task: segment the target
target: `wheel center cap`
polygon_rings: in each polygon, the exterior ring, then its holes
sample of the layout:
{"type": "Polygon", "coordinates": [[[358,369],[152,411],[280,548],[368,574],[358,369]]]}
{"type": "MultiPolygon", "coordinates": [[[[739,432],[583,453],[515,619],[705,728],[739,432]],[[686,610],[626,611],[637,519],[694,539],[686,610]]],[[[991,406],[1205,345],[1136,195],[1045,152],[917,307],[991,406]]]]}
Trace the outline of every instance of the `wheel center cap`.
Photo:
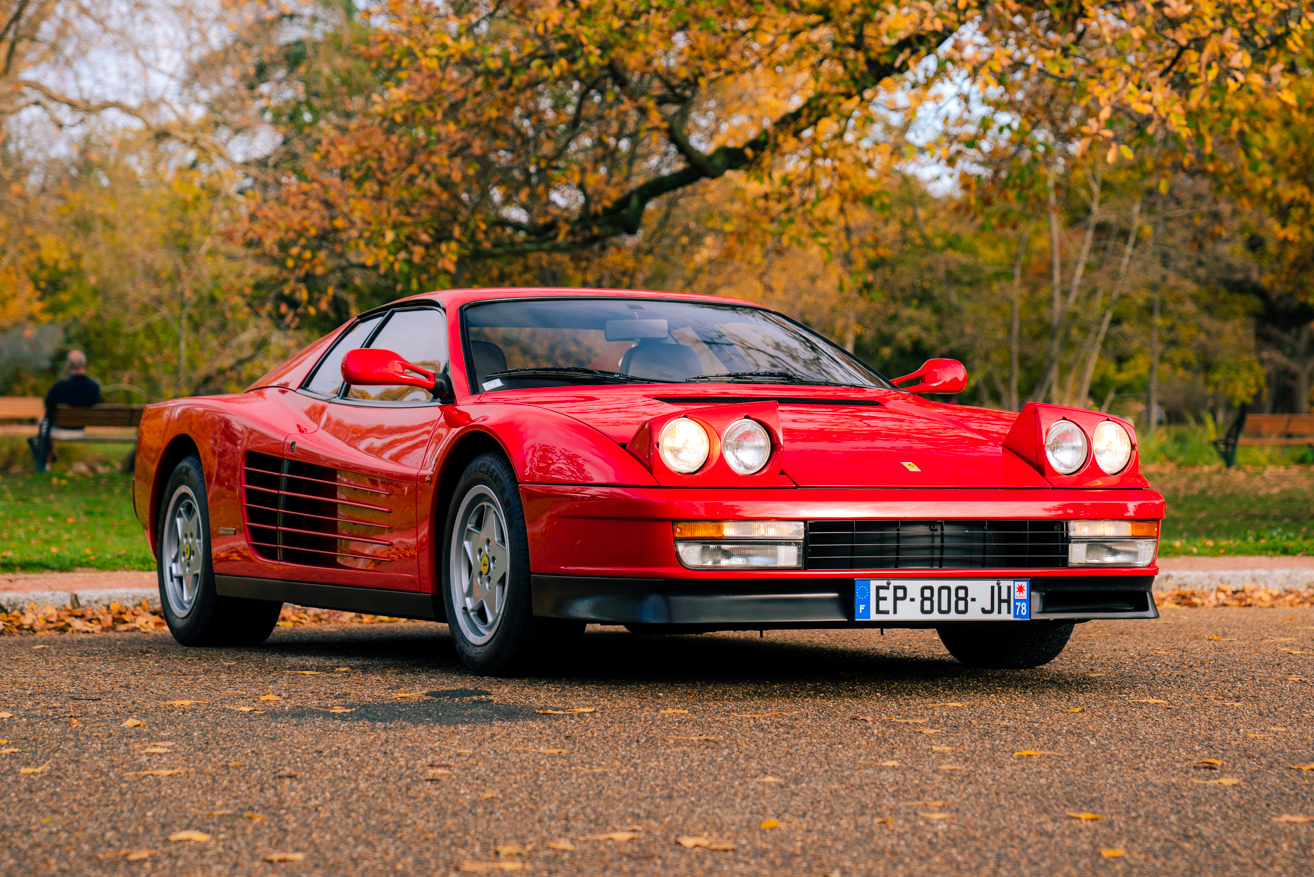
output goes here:
{"type": "Polygon", "coordinates": [[[486,554],[480,557],[480,570],[482,575],[488,575],[490,568],[490,562],[486,554]]]}

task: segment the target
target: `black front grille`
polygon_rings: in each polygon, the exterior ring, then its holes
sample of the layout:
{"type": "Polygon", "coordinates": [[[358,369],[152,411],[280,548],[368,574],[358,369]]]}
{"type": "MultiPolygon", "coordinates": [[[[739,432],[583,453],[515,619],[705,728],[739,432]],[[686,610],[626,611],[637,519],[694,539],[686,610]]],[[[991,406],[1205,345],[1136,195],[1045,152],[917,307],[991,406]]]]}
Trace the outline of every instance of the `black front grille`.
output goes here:
{"type": "Polygon", "coordinates": [[[817,570],[988,569],[1066,568],[1069,545],[1065,521],[990,520],[986,521],[946,521],[850,520],[808,522],[805,568],[817,570]]]}

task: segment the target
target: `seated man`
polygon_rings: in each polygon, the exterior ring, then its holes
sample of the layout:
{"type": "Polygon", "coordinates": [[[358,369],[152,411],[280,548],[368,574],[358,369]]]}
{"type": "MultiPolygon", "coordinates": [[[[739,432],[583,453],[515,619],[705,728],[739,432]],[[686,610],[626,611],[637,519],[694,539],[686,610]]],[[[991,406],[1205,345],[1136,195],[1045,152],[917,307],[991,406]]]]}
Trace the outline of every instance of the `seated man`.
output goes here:
{"type": "Polygon", "coordinates": [[[82,407],[99,404],[101,400],[99,384],[86,375],[86,355],[81,350],[71,350],[67,357],[65,366],[70,376],[53,384],[45,399],[45,415],[40,424],[38,436],[29,438],[28,443],[35,459],[37,472],[44,472],[54,457],[54,441],[59,439],[80,437],[85,430],[64,430],[55,427],[56,408],[59,404],[82,407]]]}

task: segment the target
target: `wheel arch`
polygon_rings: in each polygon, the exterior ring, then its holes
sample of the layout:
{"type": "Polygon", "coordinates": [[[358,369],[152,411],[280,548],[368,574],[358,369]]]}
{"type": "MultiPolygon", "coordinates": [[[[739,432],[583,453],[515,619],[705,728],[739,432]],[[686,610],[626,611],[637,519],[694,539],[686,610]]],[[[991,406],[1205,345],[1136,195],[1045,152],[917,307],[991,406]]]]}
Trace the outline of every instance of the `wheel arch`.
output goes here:
{"type": "Polygon", "coordinates": [[[153,549],[157,554],[159,550],[158,539],[160,508],[165,490],[173,471],[182,460],[191,455],[195,455],[202,460],[202,472],[206,470],[199,446],[191,436],[185,433],[174,436],[169,442],[160,456],[151,493],[149,538],[153,549]]]}

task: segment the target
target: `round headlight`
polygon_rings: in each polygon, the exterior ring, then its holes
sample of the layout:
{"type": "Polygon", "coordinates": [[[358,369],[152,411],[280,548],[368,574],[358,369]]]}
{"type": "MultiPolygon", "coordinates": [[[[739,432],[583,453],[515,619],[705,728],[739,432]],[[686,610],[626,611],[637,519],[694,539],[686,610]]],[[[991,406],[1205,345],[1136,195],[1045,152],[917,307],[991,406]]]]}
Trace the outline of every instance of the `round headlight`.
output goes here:
{"type": "Polygon", "coordinates": [[[1126,430],[1120,425],[1112,421],[1104,421],[1097,426],[1093,434],[1092,446],[1093,454],[1098,465],[1106,474],[1113,475],[1123,470],[1129,462],[1132,450],[1131,440],[1126,430]]]}
{"type": "Polygon", "coordinates": [[[742,419],[731,424],[726,431],[723,438],[723,454],[730,467],[739,474],[748,475],[758,472],[766,465],[771,453],[771,440],[765,428],[758,423],[748,419],[742,419]]]}
{"type": "Polygon", "coordinates": [[[707,460],[710,450],[710,441],[706,430],[698,423],[690,419],[681,417],[668,422],[661,432],[658,443],[660,456],[665,464],[673,471],[684,474],[688,474],[698,471],[707,460]]]}
{"type": "Polygon", "coordinates": [[[1045,442],[1046,455],[1049,461],[1059,473],[1066,475],[1074,473],[1087,461],[1088,443],[1085,433],[1072,421],[1060,420],[1052,425],[1047,432],[1045,442]]]}

